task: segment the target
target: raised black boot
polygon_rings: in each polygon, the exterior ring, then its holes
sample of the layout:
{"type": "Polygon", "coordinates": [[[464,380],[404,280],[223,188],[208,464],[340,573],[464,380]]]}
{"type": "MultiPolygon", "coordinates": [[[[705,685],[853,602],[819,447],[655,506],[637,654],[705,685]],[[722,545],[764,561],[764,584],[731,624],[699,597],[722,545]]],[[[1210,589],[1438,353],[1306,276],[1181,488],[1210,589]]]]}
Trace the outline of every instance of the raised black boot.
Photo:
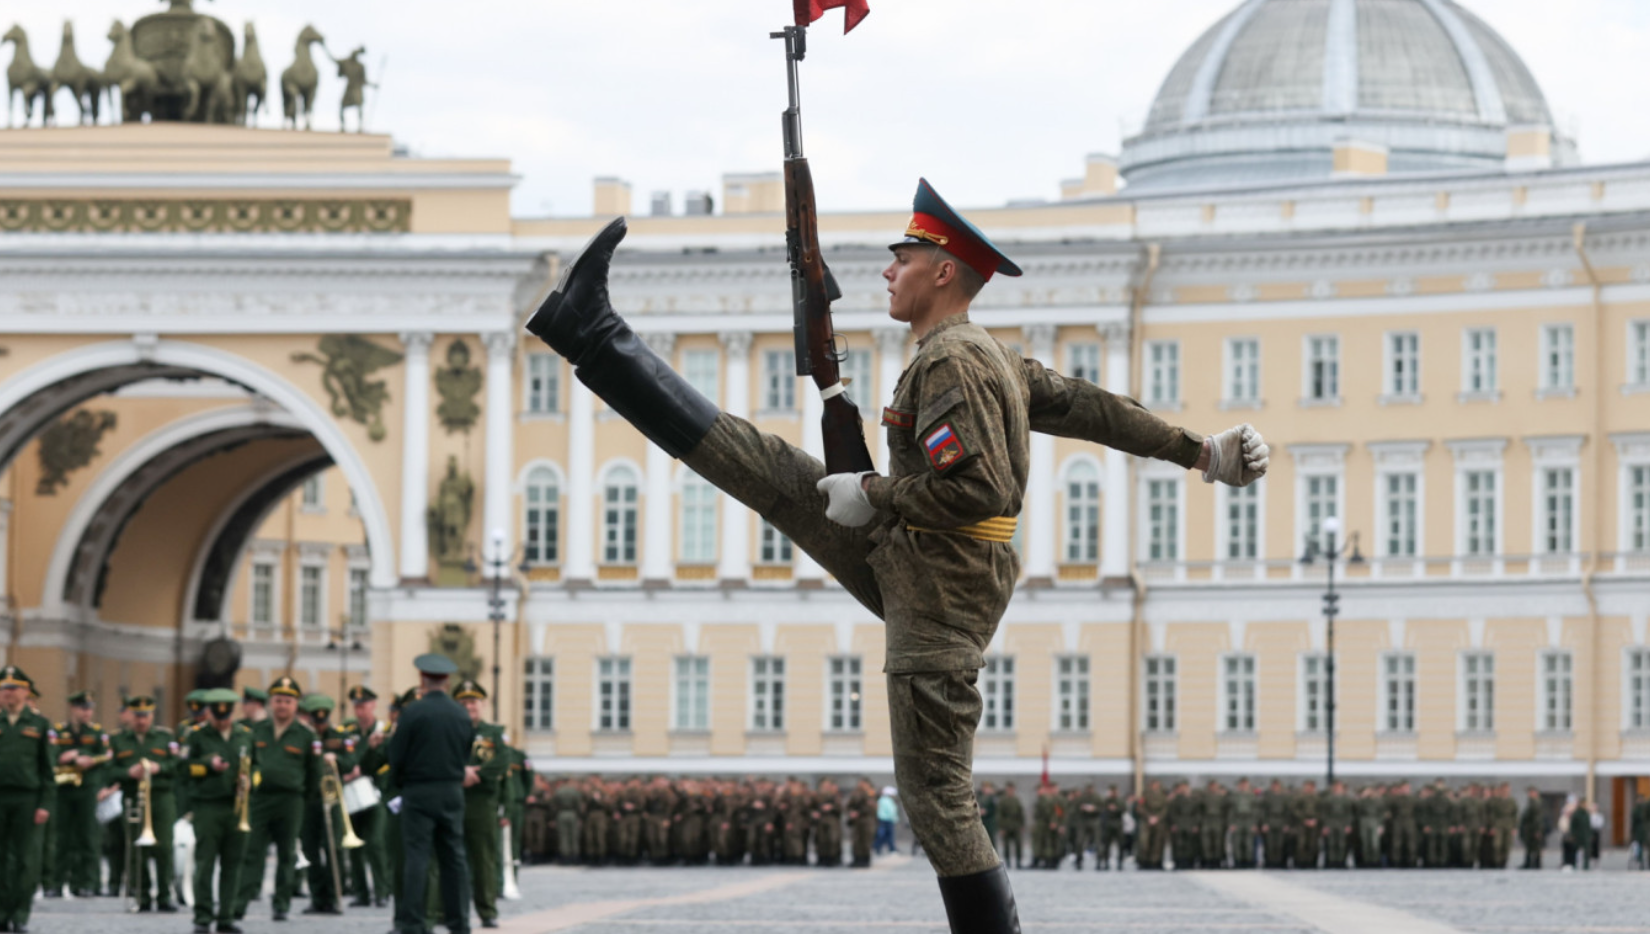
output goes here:
{"type": "Polygon", "coordinates": [[[611,307],[608,292],[608,274],[613,253],[628,231],[623,217],[613,220],[589,242],[579,256],[570,263],[557,286],[525,327],[573,365],[576,377],[642,433],[674,458],[682,458],[697,446],[717,417],[720,411],[647,347],[611,307]]]}
{"type": "Polygon", "coordinates": [[[1021,934],[1016,906],[1005,865],[999,865],[991,870],[966,876],[938,878],[952,934],[1021,934]]]}

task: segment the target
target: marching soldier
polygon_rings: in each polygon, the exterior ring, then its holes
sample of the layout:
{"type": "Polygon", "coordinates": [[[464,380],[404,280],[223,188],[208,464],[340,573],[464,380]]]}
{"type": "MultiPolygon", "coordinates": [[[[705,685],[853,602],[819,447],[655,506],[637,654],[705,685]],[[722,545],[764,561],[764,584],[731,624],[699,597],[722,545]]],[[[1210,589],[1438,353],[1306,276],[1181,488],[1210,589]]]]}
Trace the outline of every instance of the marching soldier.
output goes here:
{"type": "MultiPolygon", "coordinates": [[[[425,934],[428,930],[427,896],[432,848],[437,858],[441,911],[451,934],[469,934],[468,869],[465,841],[465,784],[479,784],[479,769],[465,765],[474,757],[477,736],[472,716],[446,694],[448,680],[458,667],[447,657],[431,653],[413,660],[421,675],[420,698],[402,710],[389,746],[390,781],[400,794],[392,800],[392,810],[399,810],[404,859],[401,886],[397,893],[394,928],[398,934],[425,934]]],[[[492,873],[478,874],[479,879],[491,880],[492,873]]]]}
{"type": "Polygon", "coordinates": [[[275,888],[271,903],[273,921],[286,921],[296,881],[296,843],[304,820],[306,799],[318,794],[322,751],[320,737],[296,719],[302,691],[295,679],[284,675],[269,687],[269,717],[253,726],[253,788],[250,823],[252,830],[248,841],[235,920],[244,918],[246,906],[262,887],[265,852],[272,842],[276,851],[275,888]]]}
{"type": "MultiPolygon", "coordinates": [[[[383,906],[388,903],[391,890],[384,826],[386,813],[381,801],[350,815],[355,832],[364,842],[364,846],[349,851],[347,858],[354,897],[352,907],[383,906]]],[[[376,716],[377,695],[363,684],[349,688],[347,696],[355,717],[343,725],[354,740],[355,763],[344,776],[345,784],[366,776],[377,784],[388,771],[387,752],[389,724],[376,716]]]]}
{"type": "Polygon", "coordinates": [[[22,669],[9,665],[0,670],[0,842],[0,929],[26,934],[36,887],[40,879],[42,850],[41,841],[57,793],[53,752],[56,736],[51,723],[26,707],[31,683],[22,669]]]}
{"type": "Polygon", "coordinates": [[[817,865],[825,867],[839,867],[842,862],[842,813],[840,792],[835,782],[827,777],[820,780],[817,792],[814,796],[813,815],[813,825],[817,865]]]}
{"type": "Polygon", "coordinates": [[[215,920],[218,934],[242,934],[234,920],[240,871],[246,863],[244,851],[247,835],[239,829],[239,804],[251,791],[252,730],[232,721],[238,696],[232,690],[218,689],[203,692],[202,702],[209,720],[191,731],[184,745],[196,843],[193,885],[194,901],[194,934],[208,934],[215,920]],[[215,901],[212,882],[215,869],[218,873],[218,889],[215,901]]]}
{"type": "Polygon", "coordinates": [[[102,766],[109,761],[109,736],[94,719],[94,702],[89,692],[81,691],[69,696],[70,719],[57,727],[56,768],[59,773],[75,775],[73,780],[57,788],[57,798],[53,821],[55,829],[48,823],[45,833],[58,833],[59,885],[66,884],[75,897],[88,897],[98,894],[100,881],[100,826],[96,817],[96,807],[103,784],[100,780],[102,766]]]}
{"type": "Polygon", "coordinates": [[[877,795],[875,786],[867,779],[861,778],[848,802],[848,819],[851,826],[852,838],[853,868],[870,868],[877,825],[877,795]]]}
{"type": "MultiPolygon", "coordinates": [[[[309,866],[307,873],[311,899],[303,914],[341,915],[342,893],[335,891],[335,879],[341,881],[348,878],[341,863],[335,865],[334,861],[342,857],[342,802],[327,802],[321,788],[322,783],[318,777],[316,788],[306,794],[304,823],[301,835],[302,851],[309,866]],[[328,813],[335,805],[340,810],[336,815],[328,813]]],[[[316,692],[307,696],[300,702],[300,711],[308,716],[321,746],[321,760],[316,766],[322,779],[335,775],[340,778],[354,768],[354,732],[334,725],[331,718],[337,706],[333,698],[316,692]]],[[[341,780],[337,791],[341,798],[341,780]]]]}
{"type": "Polygon", "coordinates": [[[1106,795],[1101,804],[1101,815],[1096,870],[1111,870],[1111,854],[1115,844],[1118,851],[1117,869],[1123,869],[1123,818],[1127,803],[1121,798],[1116,784],[1110,784],[1106,795]]]}
{"type": "Polygon", "coordinates": [[[497,928],[500,849],[499,800],[503,781],[508,771],[507,739],[502,726],[484,722],[482,715],[487,693],[474,679],[465,679],[455,688],[453,696],[467,712],[475,734],[464,776],[464,844],[469,864],[472,897],[483,928],[497,928]]]}
{"type": "MultiPolygon", "coordinates": [[[[114,777],[118,777],[125,802],[144,802],[156,842],[152,847],[138,848],[138,878],[125,880],[137,891],[138,910],[143,913],[152,910],[168,913],[177,911],[173,900],[173,827],[177,818],[173,779],[180,747],[172,731],[154,725],[156,701],[147,695],[130,698],[132,728],[112,738],[114,777]],[[149,793],[145,802],[140,792],[142,776],[149,775],[149,793]]],[[[137,834],[141,828],[125,825],[127,834],[137,834]]]]}

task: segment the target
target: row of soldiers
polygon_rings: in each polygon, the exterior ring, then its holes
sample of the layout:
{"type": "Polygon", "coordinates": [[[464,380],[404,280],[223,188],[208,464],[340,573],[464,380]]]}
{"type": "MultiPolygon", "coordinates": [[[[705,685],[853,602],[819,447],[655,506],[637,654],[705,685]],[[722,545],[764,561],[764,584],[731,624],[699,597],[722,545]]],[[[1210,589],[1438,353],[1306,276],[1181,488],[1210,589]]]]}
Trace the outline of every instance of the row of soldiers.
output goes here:
{"type": "MultiPolygon", "coordinates": [[[[333,697],[305,693],[292,677],[281,677],[267,689],[193,691],[186,700],[190,715],[173,730],[154,724],[155,700],[144,695],[122,699],[119,730],[109,733],[96,720],[95,700],[85,691],[70,697],[70,720],[56,725],[39,721],[47,752],[42,831],[28,856],[49,897],[67,890],[80,897],[128,893],[135,911],[175,912],[182,885],[191,885],[196,933],[236,934],[250,902],[261,899],[271,846],[276,858],[271,908],[274,921],[286,919],[292,900],[308,888],[307,914],[340,914],[345,896],[353,906],[385,905],[399,886],[401,848],[386,750],[399,710],[416,699],[416,689],[392,700],[387,721],[377,717],[377,694],[363,685],[346,692],[355,716],[337,722],[333,697]],[[173,835],[181,817],[194,833],[194,867],[173,866],[173,835]],[[97,806],[119,792],[121,817],[99,826],[97,806]],[[133,846],[146,826],[153,832],[154,846],[133,846]],[[108,886],[102,884],[104,860],[108,865],[108,886]]],[[[519,860],[521,833],[514,833],[508,860],[502,850],[505,827],[522,828],[532,777],[524,751],[510,745],[503,729],[480,719],[486,690],[467,680],[453,691],[476,723],[477,739],[470,755],[476,778],[466,789],[466,838],[474,903],[485,927],[495,926],[503,873],[519,860]]],[[[5,907],[3,931],[23,931],[29,913],[5,907]]],[[[15,672],[10,668],[0,675],[0,688],[15,672]]]]}
{"type": "Polygon", "coordinates": [[[845,833],[851,844],[852,867],[869,867],[876,828],[877,789],[864,777],[845,795],[835,779],[823,778],[813,788],[793,776],[782,783],[766,779],[670,779],[660,776],[613,781],[590,775],[541,784],[544,823],[529,822],[529,848],[565,864],[607,865],[670,864],[762,865],[773,864],[808,865],[811,850],[815,866],[842,866],[845,833]]]}
{"type": "Polygon", "coordinates": [[[1039,787],[1029,814],[1010,782],[1000,794],[986,783],[979,793],[981,815],[1007,863],[1022,867],[1024,833],[1030,829],[1033,868],[1058,868],[1068,854],[1081,870],[1086,853],[1094,853],[1096,870],[1120,868],[1131,850],[1140,869],[1185,868],[1342,868],[1346,867],[1505,868],[1516,836],[1527,852],[1525,868],[1537,868],[1550,830],[1540,793],[1531,787],[1522,813],[1508,783],[1450,788],[1443,780],[1415,789],[1407,782],[1368,785],[1354,792],[1338,780],[1326,793],[1307,780],[1297,791],[1274,779],[1266,789],[1241,778],[1233,789],[1213,780],[1200,790],[1183,780],[1167,791],[1157,779],[1137,798],[1122,797],[1114,784],[1103,796],[1093,784],[1063,791],[1048,783],[1039,787]]]}

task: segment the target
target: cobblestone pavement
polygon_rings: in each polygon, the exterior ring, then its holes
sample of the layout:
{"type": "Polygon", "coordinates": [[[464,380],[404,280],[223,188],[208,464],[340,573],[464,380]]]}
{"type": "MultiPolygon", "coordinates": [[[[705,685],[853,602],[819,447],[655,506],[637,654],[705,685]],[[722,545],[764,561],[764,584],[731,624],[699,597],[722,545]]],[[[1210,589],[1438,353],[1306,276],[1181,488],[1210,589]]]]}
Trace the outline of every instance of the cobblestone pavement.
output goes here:
{"type": "MultiPolygon", "coordinates": [[[[1459,932],[1650,934],[1650,876],[1618,872],[1408,872],[1124,873],[1074,872],[1018,870],[1012,874],[1026,932],[1113,931],[1146,934],[1453,934],[1459,932]]],[[[896,856],[872,871],[779,868],[528,868],[521,873],[522,900],[502,903],[503,934],[707,934],[734,931],[840,934],[876,930],[945,934],[943,908],[927,862],[896,856]]],[[[30,931],[45,934],[188,934],[191,922],[187,907],[174,915],[123,915],[116,899],[38,899],[30,931]]],[[[342,918],[302,916],[299,900],[289,923],[273,923],[265,900],[251,906],[244,926],[248,934],[381,934],[391,929],[389,909],[353,909],[342,918]]]]}

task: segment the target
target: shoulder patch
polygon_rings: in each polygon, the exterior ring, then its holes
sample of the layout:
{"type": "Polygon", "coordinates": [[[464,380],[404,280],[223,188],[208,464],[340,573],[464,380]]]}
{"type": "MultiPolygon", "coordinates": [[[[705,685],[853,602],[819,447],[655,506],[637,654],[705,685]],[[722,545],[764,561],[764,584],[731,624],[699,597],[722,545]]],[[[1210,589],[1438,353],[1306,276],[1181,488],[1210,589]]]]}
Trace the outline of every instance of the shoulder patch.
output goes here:
{"type": "Polygon", "coordinates": [[[890,407],[885,407],[883,411],[882,423],[884,426],[908,429],[914,428],[915,422],[915,413],[904,412],[890,407]]]}
{"type": "Polygon", "coordinates": [[[925,436],[922,442],[931,464],[937,472],[944,472],[965,456],[966,453],[959,439],[949,423],[944,423],[925,436]]]}

